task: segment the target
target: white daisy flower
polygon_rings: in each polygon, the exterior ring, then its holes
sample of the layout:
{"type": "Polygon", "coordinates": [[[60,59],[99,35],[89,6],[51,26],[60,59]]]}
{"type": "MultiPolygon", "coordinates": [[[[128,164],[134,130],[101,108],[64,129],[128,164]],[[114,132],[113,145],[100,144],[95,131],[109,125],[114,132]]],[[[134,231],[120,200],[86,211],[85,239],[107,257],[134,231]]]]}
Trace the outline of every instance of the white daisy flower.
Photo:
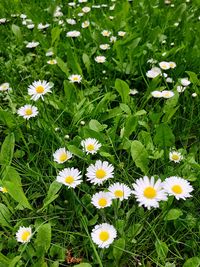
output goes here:
{"type": "Polygon", "coordinates": [[[0,91],[9,91],[11,89],[9,83],[4,83],[0,85],[0,91]]]}
{"type": "Polygon", "coordinates": [[[87,13],[91,11],[91,8],[86,6],[87,7],[83,7],[82,10],[84,13],[87,13]]]}
{"type": "Polygon", "coordinates": [[[26,19],[27,16],[25,14],[21,14],[20,16],[21,17],[19,18],[26,19]]]}
{"type": "Polygon", "coordinates": [[[82,3],[86,3],[88,1],[86,0],[80,0],[77,2],[82,3]]]}
{"type": "Polygon", "coordinates": [[[18,109],[17,113],[18,115],[23,117],[24,119],[28,119],[28,120],[32,117],[34,117],[38,115],[38,111],[37,107],[33,106],[29,104],[26,105],[18,109]]]}
{"type": "Polygon", "coordinates": [[[39,42],[35,42],[34,41],[27,43],[26,48],[34,48],[38,46],[39,44],[39,42]]]}
{"type": "Polygon", "coordinates": [[[47,51],[45,55],[48,56],[53,56],[54,54],[54,52],[52,51],[47,51]]]}
{"type": "Polygon", "coordinates": [[[77,14],[79,17],[85,16],[83,15],[85,14],[81,12],[77,14]]]}
{"type": "Polygon", "coordinates": [[[101,191],[102,192],[97,193],[92,196],[91,202],[95,207],[99,209],[111,206],[112,202],[112,198],[109,192],[105,192],[101,191]]]}
{"type": "Polygon", "coordinates": [[[187,79],[189,78],[182,78],[180,81],[182,86],[186,86],[185,87],[189,85],[191,82],[187,79]]]}
{"type": "Polygon", "coordinates": [[[168,90],[165,90],[160,93],[162,93],[162,97],[164,98],[168,98],[166,99],[173,97],[174,95],[174,93],[173,92],[168,90]]]}
{"type": "Polygon", "coordinates": [[[149,178],[146,176],[142,177],[144,178],[137,179],[135,183],[133,185],[134,190],[133,193],[135,196],[138,203],[139,201],[139,206],[144,206],[148,209],[150,209],[152,207],[156,208],[159,207],[159,202],[163,200],[167,200],[167,197],[165,192],[162,188],[162,183],[160,179],[158,179],[155,183],[154,177],[149,178]]]}
{"type": "Polygon", "coordinates": [[[57,64],[57,60],[55,59],[50,59],[52,60],[48,60],[47,63],[51,65],[53,65],[57,64]]]}
{"type": "Polygon", "coordinates": [[[71,83],[81,83],[82,79],[81,75],[75,74],[72,75],[67,78],[69,79],[71,83]]]}
{"type": "Polygon", "coordinates": [[[80,36],[80,32],[75,30],[73,31],[71,31],[67,32],[66,36],[69,37],[79,37],[80,36]]]}
{"type": "Polygon", "coordinates": [[[76,24],[76,20],[72,19],[67,19],[66,22],[71,25],[75,25],[76,24]]]}
{"type": "Polygon", "coordinates": [[[68,5],[72,7],[75,7],[76,5],[76,3],[74,2],[69,2],[68,5]]]}
{"type": "Polygon", "coordinates": [[[118,31],[118,36],[123,37],[126,35],[126,32],[122,31],[118,31]]]}
{"type": "Polygon", "coordinates": [[[95,226],[92,231],[91,235],[93,242],[101,248],[107,248],[112,244],[114,240],[117,236],[117,232],[115,228],[111,225],[107,223],[103,223],[99,225],[97,225],[95,226]]]}
{"type": "Polygon", "coordinates": [[[193,188],[188,181],[180,177],[172,176],[173,177],[166,178],[164,182],[163,183],[163,187],[166,192],[171,196],[176,196],[174,197],[178,200],[181,199],[185,199],[192,196],[191,195],[190,192],[194,191],[193,190],[193,188]]]}
{"type": "Polygon", "coordinates": [[[154,98],[162,98],[162,92],[160,91],[152,91],[151,94],[154,98]]]}
{"type": "Polygon", "coordinates": [[[113,43],[115,43],[117,39],[117,37],[113,36],[110,37],[110,42],[113,43]]]}
{"type": "Polygon", "coordinates": [[[107,30],[103,30],[101,33],[103,36],[108,37],[111,35],[111,32],[107,30]]]}
{"type": "Polygon", "coordinates": [[[197,97],[197,93],[192,93],[192,97],[197,97]]]}
{"type": "Polygon", "coordinates": [[[0,24],[2,24],[6,23],[7,19],[5,18],[1,18],[0,20],[0,24]]]}
{"type": "MultiPolygon", "coordinates": [[[[174,62],[168,62],[171,69],[174,69],[176,67],[176,63],[174,62]]],[[[172,43],[171,44],[172,46],[172,43]]]]}
{"type": "Polygon", "coordinates": [[[169,83],[173,83],[173,79],[171,77],[167,77],[169,78],[166,78],[166,82],[169,83]]]}
{"type": "Polygon", "coordinates": [[[164,61],[163,61],[159,63],[160,68],[164,70],[166,70],[170,69],[170,64],[168,62],[164,61]]]}
{"type": "Polygon", "coordinates": [[[77,169],[73,168],[66,168],[59,172],[59,173],[56,179],[56,181],[65,185],[70,188],[74,188],[78,185],[81,184],[82,180],[81,172],[77,169]]]}
{"type": "Polygon", "coordinates": [[[27,26],[28,29],[32,29],[36,26],[34,24],[30,24],[28,25],[27,26]]]}
{"type": "Polygon", "coordinates": [[[86,175],[88,179],[86,180],[90,181],[90,183],[98,184],[99,185],[103,183],[105,181],[110,178],[113,178],[113,173],[114,169],[113,165],[109,164],[107,161],[103,161],[97,160],[95,164],[91,164],[87,169],[87,171],[86,175]]]}
{"type": "Polygon", "coordinates": [[[51,25],[47,23],[45,24],[39,23],[37,27],[39,30],[42,30],[47,28],[51,25]]]}
{"type": "Polygon", "coordinates": [[[119,182],[115,183],[111,185],[110,185],[108,189],[112,197],[112,198],[116,199],[125,200],[123,199],[128,199],[131,194],[132,194],[132,190],[126,185],[122,183],[117,183],[119,182]]]}
{"type": "Polygon", "coordinates": [[[89,21],[84,21],[81,25],[82,28],[86,28],[89,27],[90,23],[89,21]]]}
{"type": "Polygon", "coordinates": [[[110,49],[110,45],[108,44],[101,44],[99,47],[101,48],[99,49],[106,50],[110,49]]]}
{"type": "Polygon", "coordinates": [[[180,152],[175,151],[171,151],[169,154],[169,158],[171,162],[172,161],[176,163],[179,163],[183,158],[183,157],[180,152]]]}
{"type": "Polygon", "coordinates": [[[26,243],[30,241],[32,235],[32,231],[31,227],[26,227],[22,226],[21,228],[21,225],[18,231],[17,230],[16,237],[17,241],[22,243],[26,243]]]}
{"type": "Polygon", "coordinates": [[[104,56],[97,56],[96,58],[95,56],[95,61],[98,63],[104,63],[106,61],[106,57],[104,56]]]}
{"type": "Polygon", "coordinates": [[[135,95],[139,93],[137,89],[130,89],[129,95],[130,94],[131,95],[135,95]]]}
{"type": "Polygon", "coordinates": [[[33,97],[30,98],[35,101],[37,101],[41,96],[42,100],[44,100],[43,96],[47,93],[51,93],[51,89],[53,86],[53,85],[46,81],[42,81],[38,80],[40,81],[34,81],[28,88],[28,94],[33,97]]]}
{"type": "Polygon", "coordinates": [[[88,154],[96,154],[99,149],[101,146],[101,144],[94,138],[88,138],[86,139],[81,141],[81,145],[82,145],[84,151],[88,154]]]}
{"type": "Polygon", "coordinates": [[[8,191],[6,187],[0,187],[0,192],[4,193],[8,193],[8,191]]]}
{"type": "Polygon", "coordinates": [[[161,69],[157,67],[153,67],[151,70],[147,71],[146,76],[149,78],[154,78],[160,75],[161,75],[161,69]]]}
{"type": "Polygon", "coordinates": [[[185,91],[186,87],[181,86],[177,86],[177,88],[176,88],[179,93],[181,93],[185,91]]]}
{"type": "Polygon", "coordinates": [[[54,159],[54,161],[60,164],[65,162],[71,158],[72,157],[72,153],[71,153],[64,148],[60,148],[56,150],[53,155],[54,159]]]}

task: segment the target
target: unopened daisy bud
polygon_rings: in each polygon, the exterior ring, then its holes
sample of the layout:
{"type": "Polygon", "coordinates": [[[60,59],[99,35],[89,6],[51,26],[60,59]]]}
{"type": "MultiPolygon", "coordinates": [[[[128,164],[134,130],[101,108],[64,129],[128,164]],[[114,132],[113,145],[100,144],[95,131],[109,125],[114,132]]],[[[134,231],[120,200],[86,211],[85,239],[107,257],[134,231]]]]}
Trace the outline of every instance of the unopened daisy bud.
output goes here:
{"type": "Polygon", "coordinates": [[[192,93],[192,97],[197,97],[197,93],[192,93]]]}
{"type": "Polygon", "coordinates": [[[85,125],[85,121],[81,121],[80,123],[83,127],[85,125]]]}
{"type": "Polygon", "coordinates": [[[64,138],[68,140],[70,137],[69,135],[65,135],[64,138]]]}

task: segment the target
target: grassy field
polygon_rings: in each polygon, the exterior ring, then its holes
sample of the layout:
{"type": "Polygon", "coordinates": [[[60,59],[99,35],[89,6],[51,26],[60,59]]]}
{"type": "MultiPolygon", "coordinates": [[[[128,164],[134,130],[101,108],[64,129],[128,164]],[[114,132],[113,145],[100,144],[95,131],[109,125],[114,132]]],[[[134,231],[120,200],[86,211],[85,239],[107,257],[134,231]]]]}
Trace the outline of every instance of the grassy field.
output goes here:
{"type": "Polygon", "coordinates": [[[91,267],[196,267],[200,266],[200,223],[199,219],[200,191],[200,117],[199,92],[200,84],[200,4],[199,0],[184,1],[144,0],[75,1],[47,0],[0,0],[0,167],[0,267],[60,267],[64,266],[91,267]]]}

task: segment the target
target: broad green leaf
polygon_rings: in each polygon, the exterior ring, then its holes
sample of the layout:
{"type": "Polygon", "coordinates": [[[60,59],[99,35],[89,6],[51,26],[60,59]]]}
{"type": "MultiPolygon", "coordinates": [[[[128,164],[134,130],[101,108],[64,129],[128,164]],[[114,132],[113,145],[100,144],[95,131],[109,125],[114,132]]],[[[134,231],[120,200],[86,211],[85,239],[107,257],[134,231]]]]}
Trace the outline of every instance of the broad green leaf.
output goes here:
{"type": "Polygon", "coordinates": [[[0,252],[0,262],[2,266],[3,267],[8,267],[9,263],[10,263],[10,259],[9,259],[4,255],[0,252]]]}
{"type": "Polygon", "coordinates": [[[8,267],[15,267],[17,263],[18,263],[21,258],[21,256],[17,256],[13,258],[11,262],[10,262],[8,267]]]}
{"type": "Polygon", "coordinates": [[[62,29],[58,27],[56,27],[52,29],[51,32],[51,36],[52,40],[51,44],[53,47],[53,44],[57,41],[59,41],[61,32],[62,32],[62,29]]]}
{"type": "Polygon", "coordinates": [[[79,74],[82,75],[82,70],[79,64],[78,59],[76,55],[75,50],[74,51],[69,43],[66,43],[66,50],[68,65],[69,63],[71,70],[72,68],[73,73],[79,74]]]}
{"type": "Polygon", "coordinates": [[[138,124],[138,118],[133,115],[129,115],[131,116],[128,116],[125,123],[123,136],[127,138],[129,138],[129,137],[132,133],[136,131],[136,128],[138,124]]]}
{"type": "Polygon", "coordinates": [[[148,154],[145,148],[142,143],[136,140],[132,142],[131,147],[131,153],[133,160],[138,168],[140,168],[143,173],[146,174],[148,173],[148,162],[149,164],[148,154]]]}
{"type": "Polygon", "coordinates": [[[56,57],[58,67],[67,75],[68,78],[69,74],[69,70],[66,64],[67,63],[63,63],[65,62],[61,59],[62,58],[56,57]]]}
{"type": "Polygon", "coordinates": [[[88,263],[81,263],[77,265],[74,265],[74,267],[92,267],[92,265],[88,263]]]}
{"type": "Polygon", "coordinates": [[[57,182],[58,181],[54,181],[50,186],[48,191],[47,196],[44,200],[42,210],[45,208],[59,196],[60,195],[56,193],[60,190],[60,189],[62,186],[62,184],[57,182]]]}
{"type": "Polygon", "coordinates": [[[0,111],[0,121],[9,128],[11,128],[15,127],[15,122],[14,117],[9,111],[1,110],[0,111]]]}
{"type": "Polygon", "coordinates": [[[200,258],[198,257],[193,257],[189,259],[183,264],[183,267],[199,267],[200,265],[200,258]]]}
{"type": "Polygon", "coordinates": [[[123,251],[125,248],[125,240],[124,238],[120,238],[114,242],[113,247],[113,257],[115,258],[116,262],[119,262],[120,258],[122,257],[123,251]]]}
{"type": "Polygon", "coordinates": [[[183,212],[179,209],[170,209],[165,218],[165,220],[175,220],[179,218],[179,217],[183,215],[183,212]]]}
{"type": "Polygon", "coordinates": [[[25,208],[32,209],[31,205],[29,204],[28,200],[25,195],[23,191],[21,183],[21,179],[18,173],[13,167],[7,166],[4,172],[2,183],[3,183],[3,186],[7,188],[8,192],[11,196],[14,199],[25,208]]]}
{"type": "Polygon", "coordinates": [[[65,80],[64,83],[64,91],[68,102],[69,101],[70,103],[74,103],[73,102],[75,98],[75,90],[73,86],[69,81],[65,80]]]}
{"type": "Polygon", "coordinates": [[[159,258],[163,261],[165,261],[166,258],[168,253],[168,247],[166,243],[158,239],[155,243],[155,246],[158,257],[159,258]]]}
{"type": "Polygon", "coordinates": [[[51,224],[49,223],[47,223],[40,226],[37,232],[36,241],[35,239],[35,244],[37,248],[38,252],[39,250],[40,252],[39,254],[41,255],[48,251],[49,247],[50,249],[51,239],[51,224]]]}
{"type": "Polygon", "coordinates": [[[146,114],[147,112],[143,109],[144,110],[140,110],[135,113],[134,116],[141,116],[146,114]]]}
{"type": "Polygon", "coordinates": [[[10,165],[12,160],[14,150],[15,142],[15,138],[13,133],[12,133],[8,135],[7,135],[1,147],[0,158],[0,164],[5,165],[10,165]]]}
{"type": "Polygon", "coordinates": [[[9,210],[4,204],[0,203],[0,225],[3,226],[11,227],[10,223],[9,223],[11,215],[10,211],[9,210]]]}
{"type": "Polygon", "coordinates": [[[70,152],[75,155],[78,156],[78,157],[83,159],[85,156],[85,155],[81,149],[77,148],[77,146],[73,145],[68,145],[67,147],[70,152]]]}
{"type": "Polygon", "coordinates": [[[175,138],[171,129],[166,123],[162,123],[156,127],[156,132],[154,138],[154,140],[155,144],[162,148],[166,147],[170,147],[174,145],[175,139],[175,138]]]}
{"type": "Polygon", "coordinates": [[[92,119],[89,123],[89,128],[94,131],[99,132],[103,131],[106,127],[107,129],[107,125],[103,125],[96,120],[94,120],[92,119]]]}
{"type": "Polygon", "coordinates": [[[190,71],[186,71],[186,72],[190,77],[190,81],[195,85],[196,85],[200,86],[200,82],[196,73],[190,71]]]}
{"type": "Polygon", "coordinates": [[[82,59],[84,64],[86,68],[88,73],[90,74],[90,66],[91,64],[89,56],[87,54],[83,53],[82,59]]]}
{"type": "Polygon", "coordinates": [[[22,36],[21,31],[19,27],[20,26],[18,26],[14,24],[12,24],[11,28],[13,33],[15,36],[17,40],[18,41],[22,41],[22,36]]]}
{"type": "Polygon", "coordinates": [[[128,84],[124,81],[119,79],[116,79],[115,83],[115,87],[119,94],[121,98],[123,103],[128,103],[130,98],[129,93],[130,93],[130,89],[128,84]]]}

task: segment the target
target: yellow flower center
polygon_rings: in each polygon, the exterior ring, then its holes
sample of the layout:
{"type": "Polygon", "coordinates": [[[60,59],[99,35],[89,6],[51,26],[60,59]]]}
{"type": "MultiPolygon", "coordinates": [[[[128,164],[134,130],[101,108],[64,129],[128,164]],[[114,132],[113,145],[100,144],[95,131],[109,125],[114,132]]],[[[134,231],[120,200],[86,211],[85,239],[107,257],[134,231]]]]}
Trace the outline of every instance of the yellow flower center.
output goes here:
{"type": "Polygon", "coordinates": [[[55,61],[53,60],[49,60],[48,64],[49,63],[50,64],[54,64],[55,61]]]}
{"type": "Polygon", "coordinates": [[[179,156],[177,154],[173,154],[171,158],[173,159],[171,160],[179,160],[179,156]]]}
{"type": "Polygon", "coordinates": [[[3,193],[8,193],[8,189],[7,191],[6,187],[2,187],[1,190],[3,193]]]}
{"type": "Polygon", "coordinates": [[[73,77],[74,82],[75,81],[78,81],[78,77],[73,77]]]}
{"type": "Polygon", "coordinates": [[[176,194],[181,194],[183,190],[182,189],[180,185],[175,185],[172,187],[172,191],[176,194]]]}
{"type": "Polygon", "coordinates": [[[101,198],[101,200],[100,198],[98,202],[99,206],[104,207],[106,206],[107,202],[108,201],[104,198],[101,198]]]}
{"type": "Polygon", "coordinates": [[[121,190],[116,190],[114,193],[115,197],[120,198],[124,196],[124,192],[121,190]]]}
{"type": "Polygon", "coordinates": [[[68,159],[66,158],[68,158],[66,153],[64,153],[60,155],[60,161],[63,162],[66,160],[68,159]]]}
{"type": "Polygon", "coordinates": [[[36,87],[36,92],[39,93],[43,93],[45,89],[44,88],[44,87],[40,85],[36,87]]]}
{"type": "Polygon", "coordinates": [[[30,232],[28,231],[24,231],[21,238],[22,238],[23,241],[27,241],[30,236],[30,232]]]}
{"type": "Polygon", "coordinates": [[[99,235],[100,240],[104,242],[108,240],[109,238],[109,233],[106,231],[102,231],[99,235]]]}
{"type": "Polygon", "coordinates": [[[98,169],[96,172],[96,176],[98,179],[102,179],[106,176],[106,172],[102,169],[98,169]]]}
{"type": "Polygon", "coordinates": [[[151,199],[155,198],[157,194],[155,189],[152,187],[150,186],[146,188],[143,193],[146,198],[151,199]]]}
{"type": "Polygon", "coordinates": [[[86,148],[89,152],[90,151],[94,150],[94,145],[93,144],[89,144],[86,148]]]}
{"type": "Polygon", "coordinates": [[[33,113],[32,109],[28,108],[30,109],[26,109],[25,112],[26,115],[32,115],[33,113]]]}
{"type": "Polygon", "coordinates": [[[72,176],[68,176],[65,178],[65,182],[68,184],[72,184],[74,181],[74,177],[72,176]]]}

